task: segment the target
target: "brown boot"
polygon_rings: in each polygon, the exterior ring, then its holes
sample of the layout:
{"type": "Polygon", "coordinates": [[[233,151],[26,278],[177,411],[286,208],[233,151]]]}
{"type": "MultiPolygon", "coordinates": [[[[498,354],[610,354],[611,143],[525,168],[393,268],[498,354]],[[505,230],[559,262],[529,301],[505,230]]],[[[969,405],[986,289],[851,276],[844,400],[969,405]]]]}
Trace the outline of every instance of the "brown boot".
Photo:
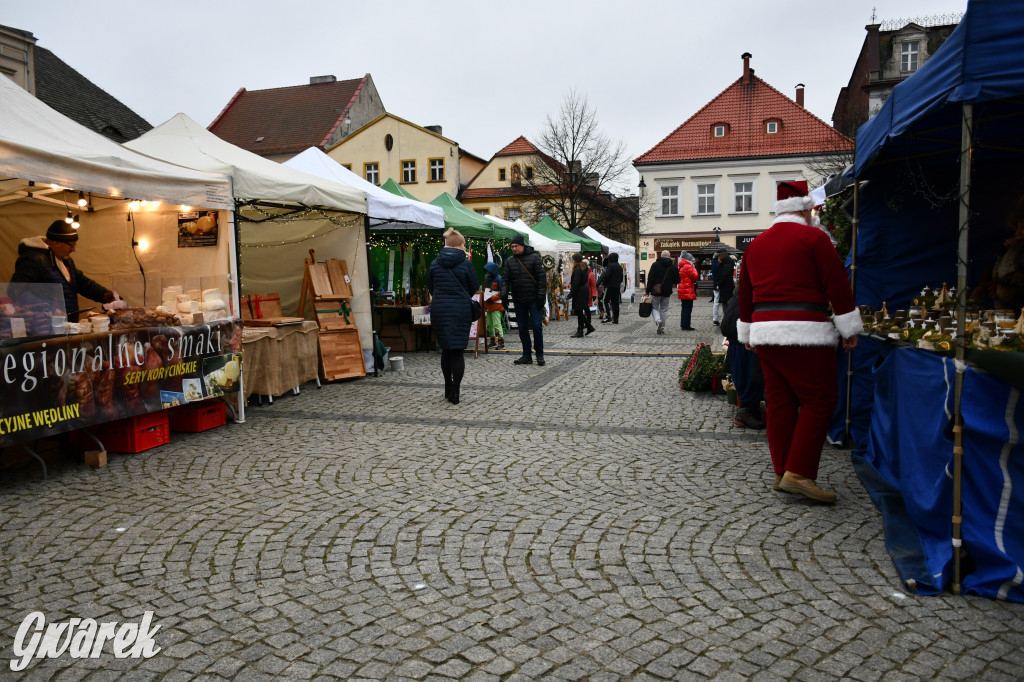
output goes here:
{"type": "Polygon", "coordinates": [[[800,494],[812,500],[827,504],[834,504],[837,498],[834,492],[824,490],[818,487],[814,480],[801,476],[792,472],[786,471],[779,483],[779,490],[787,492],[800,494]]]}

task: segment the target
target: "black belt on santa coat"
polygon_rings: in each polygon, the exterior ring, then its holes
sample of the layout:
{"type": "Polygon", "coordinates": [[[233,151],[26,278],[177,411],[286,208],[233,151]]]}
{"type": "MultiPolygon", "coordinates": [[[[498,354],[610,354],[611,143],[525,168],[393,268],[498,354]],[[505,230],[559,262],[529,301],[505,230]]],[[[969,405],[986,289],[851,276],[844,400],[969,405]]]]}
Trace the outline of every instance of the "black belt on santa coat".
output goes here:
{"type": "Polygon", "coordinates": [[[828,314],[829,308],[829,304],[819,303],[787,302],[760,302],[753,305],[753,312],[782,311],[800,311],[815,312],[823,314],[828,314]]]}

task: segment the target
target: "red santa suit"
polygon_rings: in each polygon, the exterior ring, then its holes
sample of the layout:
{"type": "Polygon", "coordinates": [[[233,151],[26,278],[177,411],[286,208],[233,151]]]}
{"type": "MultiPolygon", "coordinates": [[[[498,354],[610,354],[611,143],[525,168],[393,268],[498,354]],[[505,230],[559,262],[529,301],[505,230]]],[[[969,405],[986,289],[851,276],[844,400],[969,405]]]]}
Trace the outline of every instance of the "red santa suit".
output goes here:
{"type": "Polygon", "coordinates": [[[806,224],[801,215],[792,212],[811,208],[811,199],[806,196],[785,196],[782,184],[776,208],[777,218],[769,229],[757,237],[745,250],[738,288],[739,320],[737,326],[738,340],[756,349],[763,369],[767,409],[767,437],[776,476],[789,472],[816,480],[821,451],[838,397],[836,346],[839,340],[860,334],[863,328],[846,272],[826,232],[806,224]],[[834,314],[831,320],[826,310],[830,303],[834,314]]]}

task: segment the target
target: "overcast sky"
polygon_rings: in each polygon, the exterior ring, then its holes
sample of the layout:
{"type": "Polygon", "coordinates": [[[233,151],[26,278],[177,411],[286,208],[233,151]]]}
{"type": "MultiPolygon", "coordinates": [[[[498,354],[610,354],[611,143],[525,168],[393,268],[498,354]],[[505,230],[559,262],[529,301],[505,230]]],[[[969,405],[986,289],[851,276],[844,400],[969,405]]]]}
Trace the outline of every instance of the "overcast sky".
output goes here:
{"type": "Polygon", "coordinates": [[[464,149],[485,159],[520,135],[536,140],[547,115],[555,115],[570,88],[588,97],[604,132],[625,142],[632,159],[647,151],[742,74],[741,53],[750,52],[757,75],[792,98],[797,82],[806,84],[805,107],[829,124],[839,89],[847,84],[874,10],[878,21],[964,12],[967,0],[718,0],[623,2],[619,0],[522,0],[501,3],[484,0],[361,0],[219,1],[175,0],[2,2],[0,24],[29,31],[49,50],[156,126],[182,111],[206,127],[240,87],[252,90],[307,84],[311,76],[333,74],[340,80],[371,74],[387,111],[420,125],[437,125],[464,149]]]}

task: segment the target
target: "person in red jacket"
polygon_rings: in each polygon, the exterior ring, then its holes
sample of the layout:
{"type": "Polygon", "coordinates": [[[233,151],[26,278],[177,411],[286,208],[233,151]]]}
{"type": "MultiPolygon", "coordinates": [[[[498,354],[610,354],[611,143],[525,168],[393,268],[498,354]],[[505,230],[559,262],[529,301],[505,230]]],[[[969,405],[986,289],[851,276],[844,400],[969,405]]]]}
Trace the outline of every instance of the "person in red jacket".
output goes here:
{"type": "Polygon", "coordinates": [[[590,308],[594,303],[598,296],[598,292],[596,280],[596,276],[594,271],[592,262],[588,259],[585,263],[587,267],[588,277],[588,281],[590,292],[590,299],[588,305],[586,316],[587,324],[589,329],[593,330],[592,321],[592,312],[590,308]]]}
{"type": "Polygon", "coordinates": [[[779,183],[773,224],[746,248],[740,276],[738,340],[757,352],[763,370],[767,411],[767,435],[775,476],[774,489],[799,494],[818,502],[835,503],[836,495],[817,486],[816,481],[821,453],[830,419],[838,400],[837,359],[836,346],[840,338],[845,351],[855,347],[863,327],[845,269],[827,233],[811,225],[811,201],[805,180],[779,183]]]}
{"type": "Polygon", "coordinates": [[[680,255],[678,265],[680,282],[677,288],[678,297],[681,302],[681,330],[695,330],[692,326],[692,313],[693,303],[696,298],[696,285],[699,275],[693,263],[694,258],[689,252],[683,251],[680,255]]]}

